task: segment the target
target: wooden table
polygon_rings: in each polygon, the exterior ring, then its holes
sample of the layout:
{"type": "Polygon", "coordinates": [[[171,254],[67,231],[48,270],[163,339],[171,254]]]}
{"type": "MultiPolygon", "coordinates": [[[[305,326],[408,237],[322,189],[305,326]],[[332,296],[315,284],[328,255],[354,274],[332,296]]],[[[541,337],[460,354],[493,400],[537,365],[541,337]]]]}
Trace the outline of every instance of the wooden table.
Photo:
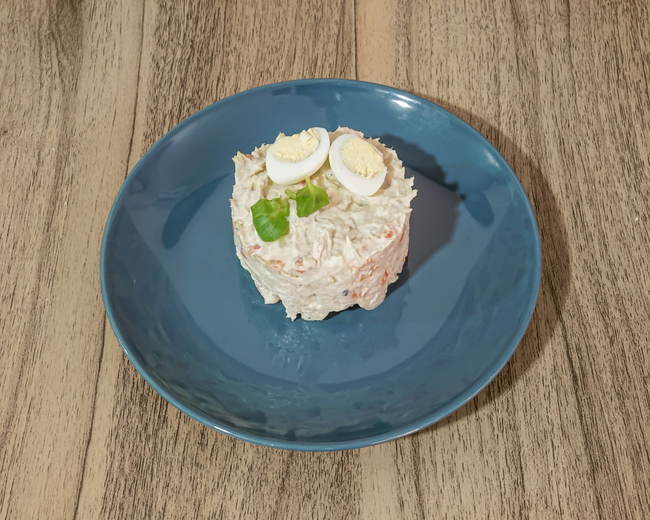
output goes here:
{"type": "Polygon", "coordinates": [[[532,0],[407,0],[157,1],[8,1],[0,6],[0,519],[186,518],[236,519],[559,518],[601,519],[650,518],[650,22],[646,1],[532,0]],[[543,240],[544,266],[540,298],[530,328],[512,360],[489,387],[454,415],[413,436],[371,448],[339,453],[295,453],[257,447],[214,432],[177,411],[148,386],[124,356],[105,317],[99,282],[100,239],[111,203],[130,169],[156,140],[190,114],[220,98],[261,84],[303,77],[357,78],[399,87],[436,102],[470,123],[495,145],[515,169],[535,207],[543,240]]]}

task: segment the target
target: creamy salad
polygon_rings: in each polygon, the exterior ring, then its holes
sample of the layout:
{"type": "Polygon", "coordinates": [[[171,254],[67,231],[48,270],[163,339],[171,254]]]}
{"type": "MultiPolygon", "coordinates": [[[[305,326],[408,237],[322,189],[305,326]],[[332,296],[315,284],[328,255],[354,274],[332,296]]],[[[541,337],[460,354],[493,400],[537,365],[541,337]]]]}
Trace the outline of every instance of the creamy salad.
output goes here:
{"type": "MultiPolygon", "coordinates": [[[[356,304],[368,310],[375,308],[384,300],[388,284],[394,282],[401,270],[408,251],[410,203],[417,193],[412,187],[413,179],[404,177],[404,169],[395,152],[373,139],[352,140],[353,147],[343,139],[336,156],[332,156],[333,144],[328,159],[306,179],[288,185],[272,181],[267,170],[267,158],[273,157],[272,161],[285,160],[293,153],[300,158],[290,164],[298,164],[318,152],[325,138],[316,132],[306,135],[293,136],[306,144],[282,143],[281,153],[272,153],[270,145],[264,145],[247,155],[240,153],[234,158],[236,180],[231,201],[233,228],[237,254],[244,268],[249,272],[266,303],[283,302],[288,318],[295,319],[299,313],[305,320],[323,320],[330,312],[339,311],[356,304]],[[262,199],[286,201],[288,205],[288,228],[283,235],[272,241],[263,240],[253,221],[252,207],[262,199]],[[328,201],[326,205],[306,216],[298,216],[300,197],[292,200],[291,194],[303,189],[308,182],[326,192],[328,201]],[[333,170],[332,164],[342,163],[360,178],[357,186],[355,175],[348,180],[333,170]],[[358,194],[348,188],[363,192],[372,189],[366,179],[380,186],[371,196],[358,194]],[[370,145],[380,154],[380,162],[370,149],[366,150],[364,142],[370,145]]],[[[329,143],[337,143],[339,137],[347,135],[364,138],[362,134],[346,128],[340,128],[335,132],[328,133],[329,143]]],[[[291,168],[280,169],[276,167],[277,173],[292,175],[291,168]]],[[[290,183],[296,176],[284,180],[290,183]]]]}

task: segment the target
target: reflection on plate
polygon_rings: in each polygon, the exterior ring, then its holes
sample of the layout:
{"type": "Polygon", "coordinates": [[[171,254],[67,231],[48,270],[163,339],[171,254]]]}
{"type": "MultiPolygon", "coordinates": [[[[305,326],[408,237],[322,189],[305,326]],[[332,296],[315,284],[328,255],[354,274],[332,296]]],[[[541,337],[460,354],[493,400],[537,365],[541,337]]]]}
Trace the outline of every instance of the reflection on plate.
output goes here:
{"type": "Polygon", "coordinates": [[[541,255],[537,226],[527,197],[509,166],[490,144],[466,124],[438,106],[410,94],[379,85],[343,80],[305,80],[265,86],[227,98],[190,117],[161,139],[136,166],[117,197],[106,226],[101,257],[102,290],[110,322],[125,352],[143,377],[167,400],[202,423],[238,438],[270,446],[306,450],[332,450],[366,446],[405,435],[433,423],[458,408],[477,393],[499,372],[518,344],[532,315],[541,276],[541,255]],[[231,156],[274,139],[279,130],[291,134],[308,127],[323,126],[333,131],[338,125],[356,128],[395,148],[420,192],[412,204],[410,253],[404,270],[383,304],[371,312],[356,307],[336,314],[321,322],[288,321],[281,304],[265,306],[247,273],[241,268],[234,252],[229,203],[234,181],[231,156]]]}

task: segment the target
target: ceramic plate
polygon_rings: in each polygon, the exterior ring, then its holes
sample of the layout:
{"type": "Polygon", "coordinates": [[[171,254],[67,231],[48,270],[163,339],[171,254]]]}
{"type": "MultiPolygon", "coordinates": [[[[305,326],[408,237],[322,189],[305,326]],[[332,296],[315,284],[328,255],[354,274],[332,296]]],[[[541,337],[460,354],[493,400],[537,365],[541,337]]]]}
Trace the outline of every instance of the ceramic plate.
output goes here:
{"type": "Polygon", "coordinates": [[[456,116],[421,98],[386,86],[346,80],[303,80],[264,86],[223,99],[188,118],[159,140],[136,165],[119,192],[108,218],[101,251],[102,292],[110,324],[129,359],[151,386],[173,405],[205,425],[238,438],[267,446],[303,450],[330,450],[356,448],[390,440],[429,426],[469,401],[502,369],[524,334],[536,302],[541,277],[541,248],[536,220],[524,190],[509,165],[488,141],[456,116]],[[234,179],[233,156],[274,140],[279,131],[291,134],[317,125],[334,131],[340,125],[357,129],[394,148],[415,180],[418,195],[413,202],[409,257],[401,275],[377,310],[349,309],[320,322],[286,319],[282,304],[266,306],[235,255],[229,205],[234,179]]]}

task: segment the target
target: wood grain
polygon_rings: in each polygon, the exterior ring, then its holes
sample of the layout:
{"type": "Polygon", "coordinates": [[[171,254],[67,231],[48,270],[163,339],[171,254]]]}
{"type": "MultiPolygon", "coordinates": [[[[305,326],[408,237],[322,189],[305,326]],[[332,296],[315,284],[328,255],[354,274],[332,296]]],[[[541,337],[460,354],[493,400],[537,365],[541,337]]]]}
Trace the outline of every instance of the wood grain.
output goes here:
{"type": "Polygon", "coordinates": [[[650,233],[650,12],[644,0],[617,2],[574,0],[468,0],[464,2],[387,0],[190,2],[142,1],[34,1],[0,3],[0,312],[0,519],[181,518],[245,519],[510,518],[650,518],[650,233]],[[171,407],[148,386],[125,358],[106,320],[100,294],[98,268],[101,233],[114,196],[133,165],[152,144],[182,119],[217,99],[257,85],[302,77],[344,77],[379,82],[408,90],[442,105],[480,130],[512,164],[531,199],[540,224],[544,256],[543,284],[533,322],[512,360],[486,390],[452,416],[414,436],[371,448],[331,454],[291,453],[253,446],[206,429],[171,407]]]}

